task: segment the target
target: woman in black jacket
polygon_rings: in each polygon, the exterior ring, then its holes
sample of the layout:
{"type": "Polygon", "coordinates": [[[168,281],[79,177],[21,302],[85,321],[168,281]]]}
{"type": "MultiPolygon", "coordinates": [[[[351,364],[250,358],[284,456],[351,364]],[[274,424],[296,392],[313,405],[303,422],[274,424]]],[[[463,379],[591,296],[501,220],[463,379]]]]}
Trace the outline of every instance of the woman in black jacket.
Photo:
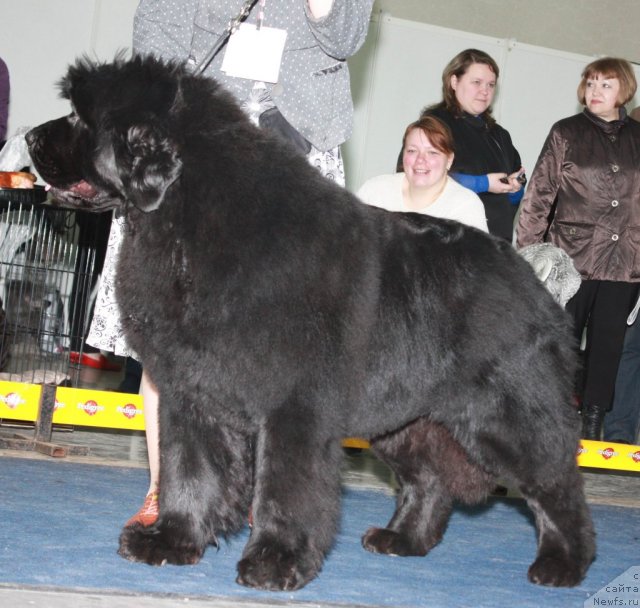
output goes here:
{"type": "Polygon", "coordinates": [[[513,145],[509,133],[496,123],[491,113],[491,105],[495,92],[499,71],[497,64],[488,54],[476,49],[467,49],[455,56],[444,69],[442,77],[443,85],[443,100],[436,105],[425,108],[421,115],[434,115],[445,123],[451,130],[455,146],[455,157],[450,174],[457,181],[477,193],[484,205],[490,233],[512,242],[513,224],[518,205],[523,193],[524,175],[519,154],[513,145]]]}

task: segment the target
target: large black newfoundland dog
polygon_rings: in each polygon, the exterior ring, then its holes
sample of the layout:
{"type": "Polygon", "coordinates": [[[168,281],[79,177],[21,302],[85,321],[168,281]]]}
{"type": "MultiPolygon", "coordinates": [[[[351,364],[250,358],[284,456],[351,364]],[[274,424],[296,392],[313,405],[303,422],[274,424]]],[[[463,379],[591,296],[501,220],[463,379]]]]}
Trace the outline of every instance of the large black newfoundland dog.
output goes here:
{"type": "Polygon", "coordinates": [[[576,463],[578,416],[572,402],[574,356],[567,318],[511,245],[463,225],[414,214],[389,213],[360,203],[352,194],[326,180],[286,143],[252,125],[235,102],[216,82],[148,57],[99,65],[81,59],[60,83],[74,108],[70,115],[34,128],[27,137],[34,163],[58,201],[96,210],[117,205],[129,224],[119,266],[118,299],[125,316],[126,335],[160,392],[161,514],[156,526],[123,530],[119,553],[129,559],[155,565],[197,563],[208,545],[244,526],[251,507],[254,524],[237,571],[240,584],[272,590],[300,588],[317,575],[334,539],[339,520],[341,440],[351,435],[370,439],[374,452],[393,469],[400,485],[396,511],[386,527],[368,529],[361,542],[368,551],[396,555],[424,555],[442,539],[454,501],[480,502],[499,477],[519,488],[536,516],[539,553],[528,571],[531,582],[557,586],[578,584],[594,556],[594,533],[576,463]]]}

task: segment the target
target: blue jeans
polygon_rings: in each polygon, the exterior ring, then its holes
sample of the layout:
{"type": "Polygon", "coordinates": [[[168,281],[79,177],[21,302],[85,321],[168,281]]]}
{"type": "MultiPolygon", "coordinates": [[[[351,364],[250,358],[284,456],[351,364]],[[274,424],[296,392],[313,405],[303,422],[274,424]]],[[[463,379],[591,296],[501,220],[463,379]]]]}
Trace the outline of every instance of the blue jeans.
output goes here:
{"type": "Polygon", "coordinates": [[[640,424],[640,317],[626,332],[623,350],[616,379],[615,392],[612,409],[605,417],[604,424],[604,439],[609,441],[618,440],[634,444],[636,443],[640,424]]]}

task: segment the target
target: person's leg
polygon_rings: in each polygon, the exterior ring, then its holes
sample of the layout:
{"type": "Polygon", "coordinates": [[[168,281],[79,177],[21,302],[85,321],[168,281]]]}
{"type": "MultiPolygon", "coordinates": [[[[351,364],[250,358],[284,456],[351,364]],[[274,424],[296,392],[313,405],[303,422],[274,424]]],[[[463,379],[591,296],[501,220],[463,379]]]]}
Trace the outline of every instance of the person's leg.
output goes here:
{"type": "Polygon", "coordinates": [[[574,387],[576,401],[578,405],[578,409],[582,410],[584,381],[584,372],[586,353],[581,347],[585,328],[597,290],[600,281],[582,280],[579,288],[572,298],[570,298],[565,307],[566,311],[570,314],[573,320],[573,332],[579,360],[579,364],[576,370],[576,376],[574,380],[575,388],[574,387]]]}
{"type": "Polygon", "coordinates": [[[572,317],[574,321],[574,335],[578,344],[580,344],[583,332],[589,316],[598,289],[599,281],[583,280],[578,290],[574,295],[567,303],[565,308],[572,317]]]}
{"type": "Polygon", "coordinates": [[[78,237],[77,244],[77,253],[68,313],[70,328],[70,350],[74,352],[83,351],[89,353],[96,353],[100,350],[85,343],[86,335],[92,313],[90,306],[90,293],[94,288],[102,272],[106,255],[112,219],[112,212],[94,213],[77,211],[74,216],[76,221],[78,237]]]}
{"type": "Polygon", "coordinates": [[[142,370],[141,364],[132,357],[127,356],[125,362],[125,374],[123,379],[119,385],[116,391],[124,393],[138,394],[140,390],[142,370]]]}
{"type": "Polygon", "coordinates": [[[611,409],[619,361],[623,348],[627,316],[634,302],[637,286],[629,283],[602,281],[599,286],[587,326],[587,347],[583,404],[583,439],[599,440],[601,436],[602,424],[606,412],[611,409]]]}
{"type": "Polygon", "coordinates": [[[158,407],[159,402],[158,393],[156,387],[143,370],[141,380],[140,393],[143,397],[145,417],[145,431],[147,442],[147,449],[149,462],[150,480],[149,491],[157,490],[159,486],[159,471],[160,467],[159,444],[158,407]]]}
{"type": "Polygon", "coordinates": [[[129,527],[135,524],[149,526],[155,523],[158,518],[159,511],[158,506],[160,460],[159,449],[159,435],[158,412],[159,399],[157,389],[143,369],[140,387],[140,393],[143,397],[145,421],[145,431],[149,466],[150,482],[148,491],[143,504],[139,511],[126,522],[125,527],[129,527]]]}
{"type": "Polygon", "coordinates": [[[637,321],[626,330],[625,341],[616,379],[615,392],[612,410],[605,416],[604,427],[604,440],[609,441],[621,442],[635,444],[640,418],[640,321],[637,321]]]}

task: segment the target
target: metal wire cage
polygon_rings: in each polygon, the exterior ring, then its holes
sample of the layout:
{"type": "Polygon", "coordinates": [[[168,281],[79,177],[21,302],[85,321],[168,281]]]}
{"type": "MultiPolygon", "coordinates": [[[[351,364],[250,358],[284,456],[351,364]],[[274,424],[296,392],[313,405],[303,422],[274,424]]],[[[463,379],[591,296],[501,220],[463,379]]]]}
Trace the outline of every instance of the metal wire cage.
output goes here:
{"type": "Polygon", "coordinates": [[[44,191],[35,191],[29,196],[23,193],[24,200],[16,199],[16,193],[0,189],[0,296],[2,303],[0,314],[0,379],[32,383],[45,382],[77,387],[79,380],[78,367],[70,363],[70,352],[81,352],[88,327],[96,280],[94,272],[96,253],[95,235],[87,233],[86,226],[91,224],[94,214],[54,207],[47,203],[44,191]]]}

